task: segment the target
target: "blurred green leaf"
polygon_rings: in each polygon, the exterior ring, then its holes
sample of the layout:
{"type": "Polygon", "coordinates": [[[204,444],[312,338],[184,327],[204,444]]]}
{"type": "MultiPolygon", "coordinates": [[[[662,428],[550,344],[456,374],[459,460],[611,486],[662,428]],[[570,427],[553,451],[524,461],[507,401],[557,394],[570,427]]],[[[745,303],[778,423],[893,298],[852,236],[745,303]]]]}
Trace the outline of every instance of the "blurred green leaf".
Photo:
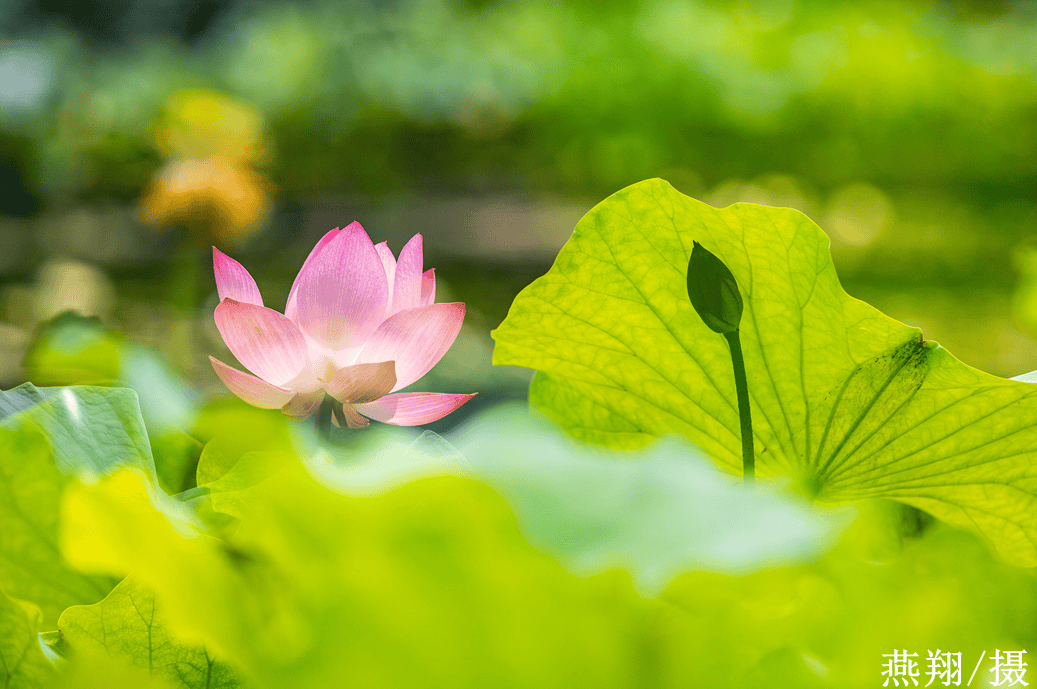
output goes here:
{"type": "MultiPolygon", "coordinates": [[[[170,634],[182,643],[202,644],[239,665],[263,687],[385,686],[642,687],[778,687],[874,687],[882,654],[893,648],[954,648],[977,657],[982,648],[1036,648],[1037,623],[1029,613],[1037,600],[1037,582],[1029,573],[996,561],[976,538],[938,523],[920,535],[900,537],[900,518],[884,508],[866,509],[843,543],[814,564],[761,570],[737,576],[701,571],[682,574],[656,598],[643,598],[621,572],[576,577],[525,542],[523,532],[566,561],[567,537],[573,552],[585,552],[597,525],[629,524],[631,539],[648,550],[671,547],[684,513],[673,511],[677,526],[662,529],[657,544],[646,543],[646,506],[624,506],[635,518],[618,515],[611,523],[598,507],[616,506],[616,499],[601,499],[588,456],[559,460],[560,445],[534,436],[528,444],[530,455],[548,454],[514,470],[507,467],[524,452],[510,434],[499,434],[505,449],[489,457],[498,479],[487,479],[516,506],[518,523],[496,491],[461,477],[426,477],[444,471],[492,472],[470,460],[461,464],[448,443],[429,433],[417,444],[399,441],[352,465],[314,466],[318,478],[367,497],[348,497],[321,487],[294,462],[273,474],[258,470],[251,479],[271,476],[241,492],[240,522],[224,541],[188,535],[153,504],[141,475],[123,472],[66,494],[61,549],[74,564],[90,571],[131,572],[163,602],[170,634]],[[547,469],[550,478],[538,477],[539,468],[561,464],[570,470],[547,469]],[[380,473],[381,459],[393,465],[380,473]]],[[[492,427],[475,425],[456,439],[470,454],[492,427]]],[[[627,493],[637,499],[654,494],[650,479],[627,493]]],[[[259,457],[245,457],[221,481],[231,480],[259,457]]],[[[641,468],[651,477],[652,460],[610,460],[641,468]]],[[[710,528],[721,529],[731,514],[720,512],[710,528]]]]}
{"type": "MultiPolygon", "coordinates": [[[[999,562],[976,536],[937,523],[922,537],[907,538],[880,562],[871,562],[843,542],[820,561],[800,567],[765,570],[737,578],[702,572],[684,574],[665,592],[663,597],[697,618],[706,632],[694,640],[697,657],[719,665],[739,665],[753,658],[743,680],[757,687],[763,678],[777,686],[813,687],[820,678],[823,686],[865,688],[880,686],[881,657],[895,647],[918,652],[920,659],[939,648],[963,653],[963,665],[975,665],[985,648],[1037,649],[1037,623],[1030,612],[1037,601],[1037,582],[1030,572],[999,562]]],[[[872,520],[873,512],[862,514],[850,529],[874,533],[869,541],[888,528],[883,519],[872,520]]]]}
{"type": "Polygon", "coordinates": [[[38,384],[52,386],[93,384],[98,385],[121,385],[137,391],[142,417],[151,431],[162,434],[191,429],[199,412],[196,396],[187,383],[157,353],[146,347],[126,342],[124,337],[103,325],[99,319],[85,317],[69,310],[41,325],[24,361],[28,377],[38,384]]]}
{"type": "Polygon", "coordinates": [[[1015,323],[1020,329],[1032,338],[1037,339],[1037,248],[1031,244],[1017,249],[1014,257],[1015,266],[1019,274],[1018,280],[1012,302],[1012,306],[1015,323]]]}
{"type": "Polygon", "coordinates": [[[469,475],[496,488],[511,505],[528,540],[558,558],[575,574],[587,576],[618,567],[629,572],[640,591],[657,596],[676,575],[695,569],[741,575],[755,570],[817,559],[835,543],[842,526],[852,518],[852,509],[838,515],[822,515],[805,503],[772,490],[750,489],[720,473],[696,448],[674,438],[660,441],[640,452],[611,452],[567,438],[557,427],[514,406],[483,414],[449,437],[453,444],[427,431],[413,444],[389,435],[376,450],[358,459],[313,464],[319,477],[338,489],[357,496],[377,493],[423,476],[448,473],[469,475]]]}
{"type": "Polygon", "coordinates": [[[44,624],[53,625],[64,608],[70,605],[95,602],[104,596],[115,582],[104,576],[88,576],[70,569],[60,555],[57,547],[58,513],[60,496],[69,479],[57,467],[45,438],[36,428],[27,427],[0,430],[0,515],[0,585],[16,597],[36,604],[44,611],[44,624]]]}
{"type": "Polygon", "coordinates": [[[235,399],[226,399],[211,403],[202,409],[192,435],[205,443],[199,459],[195,482],[200,486],[213,482],[228,471],[244,454],[254,451],[281,451],[292,452],[292,445],[289,433],[289,420],[277,410],[266,410],[257,408],[235,399]]]}
{"type": "MultiPolygon", "coordinates": [[[[631,635],[679,635],[683,621],[667,614],[665,603],[640,599],[620,576],[576,578],[523,541],[504,502],[487,488],[461,478],[431,478],[373,498],[348,498],[321,487],[296,467],[259,486],[236,532],[225,545],[212,540],[185,539],[150,507],[141,478],[125,473],[76,490],[66,499],[62,548],[81,567],[132,570],[164,601],[171,627],[180,638],[193,638],[239,662],[260,686],[481,687],[633,686],[641,672],[640,646],[628,643],[631,635]]],[[[652,664],[667,667],[680,661],[683,650],[675,655],[664,653],[652,664]]]]}
{"type": "Polygon", "coordinates": [[[147,433],[142,420],[135,392],[129,389],[83,386],[56,388],[38,388],[31,383],[25,383],[9,391],[0,391],[0,428],[17,428],[27,423],[37,427],[47,437],[59,468],[68,475],[102,475],[116,467],[136,466],[154,478],[155,469],[147,433]]]}
{"type": "Polygon", "coordinates": [[[155,352],[147,348],[127,344],[120,348],[119,378],[124,385],[137,391],[144,420],[151,432],[162,434],[191,429],[199,413],[196,395],[187,382],[177,375],[170,365],[155,352]]]}
{"type": "Polygon", "coordinates": [[[946,529],[923,542],[907,544],[891,562],[869,566],[843,547],[812,566],[761,571],[741,578],[705,573],[683,575],[656,602],[633,596],[628,583],[613,575],[570,578],[524,545],[492,494],[462,479],[425,479],[381,496],[349,500],[318,488],[291,469],[255,496],[238,532],[227,545],[181,538],[167,523],[147,516],[146,494],[138,477],[136,499],[118,477],[72,496],[69,516],[83,533],[100,525],[100,548],[70,537],[70,555],[81,549],[94,567],[102,561],[143,564],[138,571],[158,582],[160,593],[187,606],[177,610],[177,634],[225,644],[261,677],[260,686],[330,686],[360,676],[365,686],[571,686],[581,675],[595,686],[736,686],[768,679],[776,687],[812,687],[815,674],[836,686],[873,687],[876,659],[895,645],[922,648],[936,644],[978,652],[986,644],[1017,648],[1034,640],[1034,622],[1025,615],[1037,588],[1028,574],[994,562],[975,539],[946,529]],[[132,521],[93,508],[135,501],[146,508],[132,521]],[[148,524],[127,541],[126,524],[148,524]],[[557,643],[559,655],[544,646],[557,643]]]}
{"type": "Polygon", "coordinates": [[[241,501],[249,498],[248,490],[257,486],[294,462],[298,462],[298,457],[281,452],[249,452],[244,455],[221,477],[203,486],[208,490],[210,505],[216,511],[239,518],[245,515],[241,501]]]}
{"type": "Polygon", "coordinates": [[[195,472],[204,445],[190,435],[175,430],[162,435],[152,434],[150,446],[153,454],[159,485],[171,495],[183,492],[195,486],[195,472]]]}
{"type": "Polygon", "coordinates": [[[48,689],[174,689],[174,686],[157,677],[153,677],[146,669],[127,667],[106,659],[90,658],[70,664],[52,684],[48,685],[48,689]]]}
{"type": "Polygon", "coordinates": [[[699,241],[730,268],[742,288],[744,303],[741,336],[747,370],[759,470],[762,477],[791,474],[807,492],[826,502],[884,496],[907,502],[951,523],[979,530],[1010,561],[1037,565],[1037,480],[1029,468],[1037,448],[1037,388],[985,374],[956,361],[947,351],[842,290],[829,254],[827,237],[799,211],[739,203],[719,210],[680,194],[662,180],[650,180],[625,188],[598,205],[581,220],[551,270],[521,293],[495,335],[494,363],[537,368],[529,400],[577,437],[613,447],[634,448],[668,432],[684,435],[733,472],[740,466],[738,416],[725,342],[711,334],[687,301],[685,272],[693,243],[699,241]]]}
{"type": "Polygon", "coordinates": [[[240,682],[227,665],[212,657],[204,647],[185,645],[169,634],[162,612],[150,590],[128,577],[112,590],[105,599],[93,605],[72,607],[65,610],[58,621],[58,628],[74,662],[92,658],[128,667],[146,669],[150,677],[165,680],[170,686],[188,689],[216,689],[241,686],[240,682]]]}
{"type": "Polygon", "coordinates": [[[823,681],[828,670],[814,660],[812,664],[809,657],[793,648],[785,647],[766,654],[755,667],[750,670],[738,685],[738,689],[770,689],[775,686],[794,687],[805,689],[821,689],[828,685],[823,681]]]}
{"type": "Polygon", "coordinates": [[[722,473],[699,450],[676,438],[664,439],[637,453],[610,453],[565,437],[557,428],[521,413],[500,412],[483,417],[455,441],[473,467],[475,476],[496,487],[511,503],[527,536],[582,576],[617,566],[629,571],[639,589],[656,596],[679,574],[695,569],[740,575],[756,570],[818,559],[837,541],[841,528],[853,518],[853,510],[824,516],[806,503],[776,490],[750,488],[722,473]]]}
{"type": "Polygon", "coordinates": [[[86,317],[68,310],[40,326],[23,362],[27,377],[42,386],[113,384],[119,377],[119,352],[123,339],[104,326],[99,319],[86,317]]]}
{"type": "Polygon", "coordinates": [[[13,595],[41,606],[46,624],[53,624],[61,610],[70,605],[97,602],[115,583],[106,577],[88,577],[69,569],[57,549],[58,506],[62,492],[71,476],[91,480],[122,467],[136,467],[154,487],[156,483],[153,460],[133,391],[114,388],[73,387],[56,389],[36,387],[28,383],[0,394],[0,513],[0,584],[13,595]]]}
{"type": "Polygon", "coordinates": [[[0,586],[0,683],[6,689],[37,689],[54,673],[54,668],[44,655],[39,643],[38,636],[42,621],[42,614],[38,606],[9,597],[0,586]]]}

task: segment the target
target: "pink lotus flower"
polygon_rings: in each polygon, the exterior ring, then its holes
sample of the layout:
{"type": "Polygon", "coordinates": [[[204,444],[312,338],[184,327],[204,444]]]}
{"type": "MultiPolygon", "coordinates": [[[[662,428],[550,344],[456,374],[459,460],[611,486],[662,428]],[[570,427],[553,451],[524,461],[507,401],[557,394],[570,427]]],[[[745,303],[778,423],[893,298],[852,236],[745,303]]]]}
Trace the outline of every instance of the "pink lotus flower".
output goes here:
{"type": "Polygon", "coordinates": [[[432,422],[457,409],[475,395],[408,392],[394,392],[422,378],[442,357],[458,335],[465,312],[464,303],[435,303],[435,270],[423,271],[422,235],[417,234],[406,244],[397,260],[385,242],[375,245],[358,222],[330,231],[315,246],[301,268],[290,291],[284,315],[264,306],[256,283],[241,264],[213,248],[215,277],[221,301],[215,311],[216,326],[230,350],[254,376],[209,357],[218,376],[236,396],[260,408],[278,408],[291,417],[304,419],[316,412],[326,394],[337,400],[333,422],[355,428],[368,426],[368,418],[395,425],[410,426],[432,422]]]}

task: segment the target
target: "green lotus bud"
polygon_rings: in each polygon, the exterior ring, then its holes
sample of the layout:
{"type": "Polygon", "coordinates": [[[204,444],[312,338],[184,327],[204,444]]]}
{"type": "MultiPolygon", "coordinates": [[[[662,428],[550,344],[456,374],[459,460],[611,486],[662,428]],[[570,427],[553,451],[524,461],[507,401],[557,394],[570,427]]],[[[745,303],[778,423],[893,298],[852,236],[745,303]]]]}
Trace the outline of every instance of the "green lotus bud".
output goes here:
{"type": "Polygon", "coordinates": [[[688,267],[687,286],[690,300],[696,311],[708,327],[716,333],[725,334],[737,331],[743,310],[743,304],[739,289],[732,273],[722,261],[695,241],[688,267]]]}

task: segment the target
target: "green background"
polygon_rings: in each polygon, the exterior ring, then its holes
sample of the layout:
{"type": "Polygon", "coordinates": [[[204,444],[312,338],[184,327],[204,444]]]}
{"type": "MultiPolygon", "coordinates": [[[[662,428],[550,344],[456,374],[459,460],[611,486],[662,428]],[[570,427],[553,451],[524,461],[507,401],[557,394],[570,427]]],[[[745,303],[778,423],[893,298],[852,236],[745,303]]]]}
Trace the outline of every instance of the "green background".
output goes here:
{"type": "MultiPolygon", "coordinates": [[[[19,363],[38,324],[67,305],[94,312],[134,341],[169,349],[186,316],[175,304],[177,235],[143,223],[139,198],[164,162],[153,131],[172,95],[185,88],[211,88],[251,107],[261,120],[272,207],[258,231],[239,246],[222,246],[253,272],[270,305],[280,306],[301,260],[323,231],[356,220],[397,251],[415,231],[426,234],[426,265],[437,267],[442,297],[466,301],[469,328],[424,388],[522,396],[528,379],[518,372],[490,373],[488,332],[501,321],[514,294],[547,268],[580,216],[604,196],[645,178],[663,176],[679,190],[717,206],[745,200],[800,208],[831,235],[836,266],[847,290],[944,345],[966,363],[1001,376],[1035,369],[1037,268],[1026,250],[1037,216],[1037,53],[1032,46],[1037,17],[1026,3],[996,2],[574,2],[193,2],[189,0],[63,3],[39,0],[0,5],[0,34],[6,37],[0,65],[0,312],[5,388],[30,376],[19,363]],[[59,297],[75,284],[79,300],[59,297]]],[[[173,355],[174,362],[208,397],[222,392],[203,355],[223,351],[210,319],[216,289],[202,260],[191,303],[201,332],[190,355],[173,355]]]]}

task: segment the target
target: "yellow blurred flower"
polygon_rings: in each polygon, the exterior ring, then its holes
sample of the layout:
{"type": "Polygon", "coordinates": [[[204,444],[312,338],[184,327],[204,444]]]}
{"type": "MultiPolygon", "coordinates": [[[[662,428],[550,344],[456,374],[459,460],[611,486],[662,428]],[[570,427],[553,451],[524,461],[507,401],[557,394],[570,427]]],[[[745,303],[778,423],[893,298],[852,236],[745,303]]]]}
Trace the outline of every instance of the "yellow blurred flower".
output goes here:
{"type": "Polygon", "coordinates": [[[188,89],[176,92],[170,99],[163,115],[156,124],[155,135],[159,150],[169,158],[194,159],[217,156],[235,163],[259,163],[265,155],[262,130],[262,119],[258,112],[246,103],[231,98],[217,91],[201,89],[188,89]]]}
{"type": "Polygon", "coordinates": [[[266,214],[269,203],[268,183],[263,176],[246,166],[234,164],[216,156],[203,160],[175,160],[166,165],[159,173],[142,200],[142,210],[147,221],[162,226],[185,225],[193,231],[205,235],[206,241],[219,245],[235,244],[250,236],[266,214]]]}
{"type": "Polygon", "coordinates": [[[183,225],[209,243],[223,245],[238,243],[251,236],[266,215],[270,202],[271,186],[266,176],[254,167],[265,161],[261,116],[249,105],[212,90],[191,89],[178,92],[172,96],[155,129],[156,144],[169,161],[157,174],[142,198],[142,211],[147,222],[166,227],[183,225]]]}

